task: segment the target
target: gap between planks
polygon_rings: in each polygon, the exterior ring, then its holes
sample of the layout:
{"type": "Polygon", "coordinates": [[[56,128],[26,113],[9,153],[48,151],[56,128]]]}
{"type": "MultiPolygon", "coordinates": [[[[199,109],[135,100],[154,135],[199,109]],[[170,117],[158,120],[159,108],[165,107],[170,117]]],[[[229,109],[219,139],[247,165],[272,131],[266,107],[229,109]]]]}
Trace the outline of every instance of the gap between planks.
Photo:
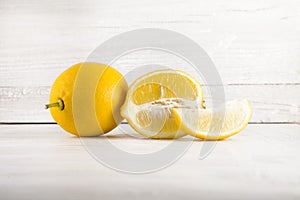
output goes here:
{"type": "MultiPolygon", "coordinates": [[[[57,123],[55,122],[0,122],[0,125],[57,125],[57,123]]],[[[300,125],[300,123],[298,122],[250,122],[248,123],[249,125],[254,124],[259,124],[266,125],[271,124],[269,125],[278,124],[293,124],[300,125]]],[[[127,122],[122,122],[119,124],[125,124],[125,125],[129,123],[127,122]]]]}

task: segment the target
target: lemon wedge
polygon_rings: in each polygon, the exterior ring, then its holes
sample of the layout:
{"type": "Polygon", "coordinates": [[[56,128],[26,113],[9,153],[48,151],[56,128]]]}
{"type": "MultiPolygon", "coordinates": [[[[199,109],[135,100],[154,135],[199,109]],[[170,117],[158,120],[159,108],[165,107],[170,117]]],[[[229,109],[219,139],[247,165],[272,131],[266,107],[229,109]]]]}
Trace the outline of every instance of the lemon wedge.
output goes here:
{"type": "Polygon", "coordinates": [[[121,114],[137,132],[147,137],[159,139],[178,138],[186,135],[186,133],[180,130],[175,121],[173,113],[170,109],[174,108],[185,107],[186,104],[196,104],[203,108],[203,92],[202,87],[199,82],[189,75],[184,72],[170,69],[163,69],[154,71],[141,76],[134,81],[129,88],[124,105],[121,108],[121,114]]]}
{"type": "Polygon", "coordinates": [[[210,140],[221,140],[227,138],[240,132],[247,126],[252,114],[252,112],[249,101],[246,99],[242,100],[236,100],[227,102],[225,105],[218,108],[214,110],[197,108],[173,108],[172,110],[174,114],[175,121],[179,127],[180,126],[183,131],[192,136],[203,139],[210,140]]]}

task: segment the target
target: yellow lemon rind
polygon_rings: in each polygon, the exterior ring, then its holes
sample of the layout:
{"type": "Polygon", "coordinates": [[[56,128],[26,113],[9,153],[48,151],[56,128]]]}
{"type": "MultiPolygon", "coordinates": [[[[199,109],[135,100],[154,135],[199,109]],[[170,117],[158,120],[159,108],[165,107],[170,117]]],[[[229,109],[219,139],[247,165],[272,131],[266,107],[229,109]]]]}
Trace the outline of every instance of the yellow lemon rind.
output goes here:
{"type": "Polygon", "coordinates": [[[203,109],[204,107],[204,92],[201,84],[194,78],[188,74],[180,70],[167,70],[163,69],[161,70],[157,70],[154,72],[149,72],[136,79],[130,86],[124,103],[120,110],[121,110],[121,116],[126,119],[129,124],[135,131],[144,136],[153,139],[173,139],[182,137],[188,134],[184,132],[179,129],[178,130],[177,134],[171,134],[168,136],[163,136],[163,137],[158,134],[153,136],[147,134],[140,129],[142,128],[138,128],[135,124],[125,112],[129,112],[127,106],[131,100],[131,94],[128,92],[135,88],[138,83],[145,79],[150,75],[153,75],[166,72],[167,71],[172,71],[175,73],[179,73],[193,82],[197,88],[197,92],[201,92],[198,95],[197,100],[200,104],[203,109]]]}
{"type": "Polygon", "coordinates": [[[175,119],[175,121],[180,128],[189,135],[191,136],[205,140],[223,140],[232,136],[240,132],[246,128],[252,116],[252,110],[250,104],[250,103],[247,99],[247,106],[249,110],[249,112],[241,126],[231,131],[225,132],[218,136],[213,136],[207,135],[207,133],[206,132],[196,131],[192,129],[182,121],[182,119],[179,113],[176,109],[172,109],[175,119]]]}

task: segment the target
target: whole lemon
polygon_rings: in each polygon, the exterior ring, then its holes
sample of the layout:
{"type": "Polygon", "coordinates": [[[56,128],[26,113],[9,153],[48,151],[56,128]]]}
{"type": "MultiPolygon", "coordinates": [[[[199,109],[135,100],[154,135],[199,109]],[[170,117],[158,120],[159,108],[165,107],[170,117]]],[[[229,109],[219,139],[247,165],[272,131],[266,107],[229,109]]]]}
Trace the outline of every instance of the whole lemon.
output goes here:
{"type": "Polygon", "coordinates": [[[115,128],[123,119],[120,114],[120,108],[124,101],[128,87],[124,77],[115,69],[105,64],[85,62],[86,63],[79,63],[72,66],[65,71],[55,80],[50,93],[50,104],[46,104],[46,108],[50,108],[51,114],[53,118],[62,128],[68,132],[78,136],[97,136],[108,132],[115,128]]]}

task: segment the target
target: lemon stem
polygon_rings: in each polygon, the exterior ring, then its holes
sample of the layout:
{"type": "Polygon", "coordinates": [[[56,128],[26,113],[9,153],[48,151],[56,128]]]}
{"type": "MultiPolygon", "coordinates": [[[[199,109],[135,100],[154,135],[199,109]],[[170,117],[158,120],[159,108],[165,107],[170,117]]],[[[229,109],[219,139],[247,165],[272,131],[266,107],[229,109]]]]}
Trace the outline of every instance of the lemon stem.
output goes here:
{"type": "Polygon", "coordinates": [[[61,99],[60,98],[57,102],[48,104],[45,105],[45,109],[50,109],[48,108],[57,107],[61,109],[59,110],[63,110],[64,108],[64,101],[61,99]]]}

